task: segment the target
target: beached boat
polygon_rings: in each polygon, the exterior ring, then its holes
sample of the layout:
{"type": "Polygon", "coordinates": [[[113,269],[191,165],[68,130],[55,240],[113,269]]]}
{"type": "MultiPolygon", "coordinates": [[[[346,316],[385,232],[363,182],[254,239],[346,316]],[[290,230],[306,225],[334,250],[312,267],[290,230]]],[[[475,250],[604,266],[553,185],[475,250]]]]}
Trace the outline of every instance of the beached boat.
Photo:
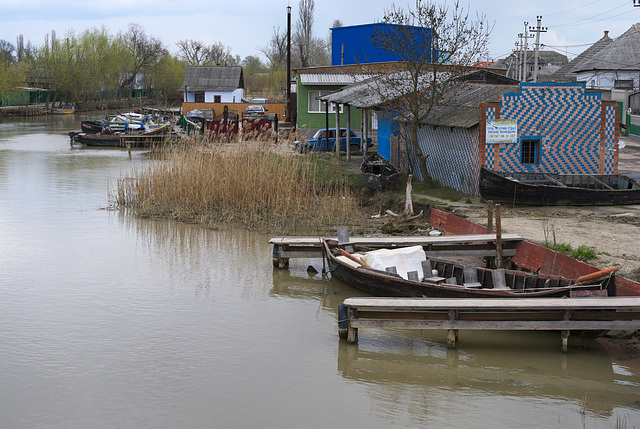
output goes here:
{"type": "Polygon", "coordinates": [[[483,268],[437,258],[426,258],[426,254],[422,246],[373,250],[362,246],[352,245],[349,253],[334,240],[322,239],[323,248],[331,273],[347,284],[375,296],[402,297],[479,298],[519,298],[550,297],[615,296],[615,268],[605,270],[575,279],[569,279],[558,276],[534,274],[515,270],[483,268]]]}
{"type": "Polygon", "coordinates": [[[499,172],[482,168],[480,173],[479,190],[482,197],[486,200],[498,203],[534,205],[621,205],[640,204],[640,183],[632,178],[624,175],[614,174],[563,174],[541,173],[511,172],[499,172]]]}
{"type": "Polygon", "coordinates": [[[62,106],[64,107],[54,109],[53,112],[55,114],[71,114],[75,113],[75,109],[76,110],[73,106],[67,105],[62,106]]]}
{"type": "Polygon", "coordinates": [[[400,175],[398,169],[392,164],[376,152],[364,158],[360,168],[364,183],[368,188],[380,191],[384,191],[393,188],[398,181],[400,175]]]}

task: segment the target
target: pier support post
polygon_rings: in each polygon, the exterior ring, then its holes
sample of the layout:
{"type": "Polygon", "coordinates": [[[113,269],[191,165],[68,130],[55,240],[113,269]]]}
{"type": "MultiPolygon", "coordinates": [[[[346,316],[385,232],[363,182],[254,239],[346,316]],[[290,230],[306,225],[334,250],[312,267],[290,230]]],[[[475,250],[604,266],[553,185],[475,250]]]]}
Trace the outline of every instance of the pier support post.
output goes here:
{"type": "MultiPolygon", "coordinates": [[[[458,338],[458,330],[453,329],[449,329],[447,335],[447,349],[454,349],[458,338]]],[[[457,320],[458,316],[458,312],[455,310],[449,310],[448,317],[449,321],[453,321],[457,320]]]]}
{"type": "Polygon", "coordinates": [[[274,267],[274,268],[287,269],[289,266],[289,259],[287,258],[282,258],[280,255],[281,250],[283,250],[280,245],[274,244],[272,255],[272,263],[274,267]]]}
{"type": "Polygon", "coordinates": [[[348,313],[347,309],[343,304],[339,304],[338,311],[338,328],[339,338],[346,339],[348,334],[348,328],[349,324],[348,313]]]}
{"type": "Polygon", "coordinates": [[[570,332],[571,331],[566,330],[562,330],[564,331],[561,331],[562,345],[562,351],[565,353],[567,353],[568,349],[568,340],[570,332]]]}
{"type": "Polygon", "coordinates": [[[352,326],[351,321],[357,318],[357,309],[350,307],[347,310],[348,319],[347,338],[347,342],[350,344],[357,344],[358,340],[358,329],[353,327],[352,326]]]}

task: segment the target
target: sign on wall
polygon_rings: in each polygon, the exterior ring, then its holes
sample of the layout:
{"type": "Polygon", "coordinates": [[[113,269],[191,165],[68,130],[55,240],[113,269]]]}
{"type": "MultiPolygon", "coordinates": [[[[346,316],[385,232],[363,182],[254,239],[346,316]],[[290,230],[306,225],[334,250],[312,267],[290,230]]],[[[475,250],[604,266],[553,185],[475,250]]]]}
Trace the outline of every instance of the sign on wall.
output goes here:
{"type": "Polygon", "coordinates": [[[518,139],[517,126],[517,120],[513,119],[509,120],[491,120],[486,122],[486,143],[517,143],[518,139]]]}

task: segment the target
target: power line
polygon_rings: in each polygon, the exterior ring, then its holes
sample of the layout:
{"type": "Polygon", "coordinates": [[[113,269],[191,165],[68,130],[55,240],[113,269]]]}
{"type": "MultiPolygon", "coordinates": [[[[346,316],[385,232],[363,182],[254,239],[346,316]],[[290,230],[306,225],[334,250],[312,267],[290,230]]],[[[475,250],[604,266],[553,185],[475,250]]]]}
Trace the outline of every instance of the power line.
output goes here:
{"type": "MultiPolygon", "coordinates": [[[[554,25],[553,28],[561,27],[565,27],[578,25],[582,25],[586,23],[595,22],[607,19],[610,19],[621,15],[617,15],[610,17],[606,17],[599,19],[593,19],[604,15],[608,13],[621,8],[628,5],[628,0],[625,0],[623,3],[616,7],[594,16],[583,19],[565,24],[554,25]]],[[[624,14],[628,13],[628,11],[623,13],[624,14]]]]}
{"type": "Polygon", "coordinates": [[[570,9],[563,11],[552,13],[550,13],[546,14],[546,16],[550,16],[557,15],[569,12],[586,7],[595,3],[599,2],[601,0],[596,0],[594,1],[593,1],[584,5],[580,6],[570,9]]]}

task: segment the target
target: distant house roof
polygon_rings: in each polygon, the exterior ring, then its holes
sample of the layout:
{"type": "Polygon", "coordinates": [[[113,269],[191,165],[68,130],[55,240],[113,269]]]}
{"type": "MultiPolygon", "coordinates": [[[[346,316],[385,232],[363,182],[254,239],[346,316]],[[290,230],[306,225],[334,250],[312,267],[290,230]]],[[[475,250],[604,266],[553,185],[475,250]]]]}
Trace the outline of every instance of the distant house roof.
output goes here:
{"type": "Polygon", "coordinates": [[[238,66],[187,66],[183,83],[183,91],[188,90],[189,92],[200,91],[211,91],[230,92],[240,88],[244,88],[244,84],[242,67],[238,66]]]}
{"type": "Polygon", "coordinates": [[[575,72],[605,70],[628,71],[635,71],[640,70],[640,24],[634,24],[631,28],[606,46],[588,60],[582,63],[573,70],[575,72]]]}
{"type": "Polygon", "coordinates": [[[609,31],[604,31],[604,36],[599,40],[567,64],[563,66],[550,76],[550,80],[554,82],[572,82],[576,81],[576,75],[573,71],[590,59],[613,41],[608,35],[609,31]]]}

